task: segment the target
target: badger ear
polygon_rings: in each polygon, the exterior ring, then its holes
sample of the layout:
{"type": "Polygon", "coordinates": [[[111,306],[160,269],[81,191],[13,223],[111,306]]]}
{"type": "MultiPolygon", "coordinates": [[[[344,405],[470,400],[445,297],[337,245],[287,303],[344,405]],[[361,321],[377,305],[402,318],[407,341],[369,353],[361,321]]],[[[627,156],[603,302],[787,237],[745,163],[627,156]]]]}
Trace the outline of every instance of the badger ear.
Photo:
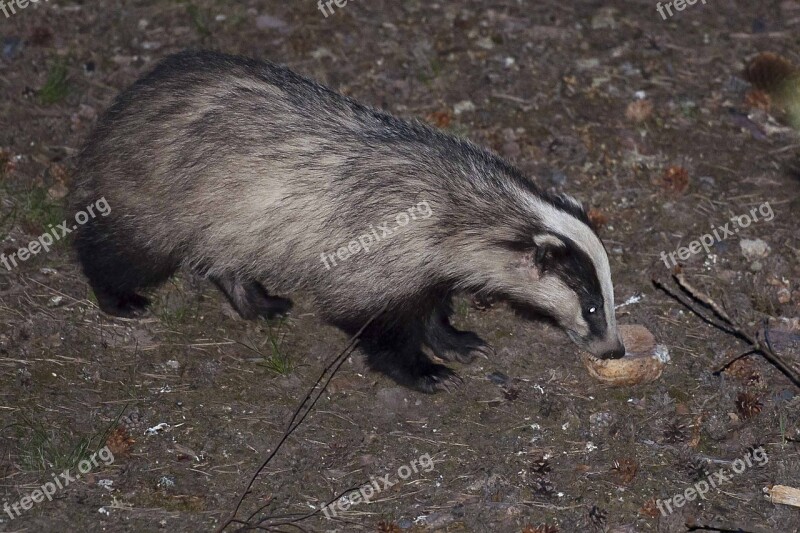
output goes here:
{"type": "Polygon", "coordinates": [[[524,271],[527,277],[534,280],[538,279],[546,272],[551,269],[554,263],[564,256],[567,250],[566,243],[556,235],[544,233],[533,237],[533,244],[524,249],[521,256],[515,265],[518,270],[524,271]]]}
{"type": "Polygon", "coordinates": [[[562,257],[567,251],[566,243],[559,237],[553,234],[543,234],[534,236],[534,241],[536,257],[536,261],[542,271],[547,271],[554,261],[562,257]]]}

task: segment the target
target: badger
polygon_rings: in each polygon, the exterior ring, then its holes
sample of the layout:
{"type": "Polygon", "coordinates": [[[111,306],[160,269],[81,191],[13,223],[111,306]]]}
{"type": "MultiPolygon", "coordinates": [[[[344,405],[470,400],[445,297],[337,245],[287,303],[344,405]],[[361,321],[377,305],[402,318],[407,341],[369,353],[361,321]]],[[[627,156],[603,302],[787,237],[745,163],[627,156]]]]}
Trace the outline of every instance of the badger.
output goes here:
{"type": "Polygon", "coordinates": [[[468,363],[478,356],[490,357],[494,350],[476,333],[456,329],[449,320],[454,294],[487,295],[557,324],[579,346],[600,358],[620,358],[625,352],[616,327],[612,280],[607,254],[580,202],[571,197],[544,191],[501,157],[468,141],[414,120],[404,120],[365,105],[273,63],[207,51],[185,51],[166,58],[119,96],[100,119],[77,157],[73,211],[102,196],[111,209],[107,216],[93,218],[77,229],[74,241],[79,261],[103,313],[134,318],[144,312],[149,302],[145,290],[157,287],[180,268],[188,268],[215,283],[242,319],[270,318],[290,311],[293,302],[285,297],[297,291],[310,295],[323,320],[358,338],[368,366],[405,386],[425,392],[448,391],[462,382],[455,372],[435,359],[468,363]]]}

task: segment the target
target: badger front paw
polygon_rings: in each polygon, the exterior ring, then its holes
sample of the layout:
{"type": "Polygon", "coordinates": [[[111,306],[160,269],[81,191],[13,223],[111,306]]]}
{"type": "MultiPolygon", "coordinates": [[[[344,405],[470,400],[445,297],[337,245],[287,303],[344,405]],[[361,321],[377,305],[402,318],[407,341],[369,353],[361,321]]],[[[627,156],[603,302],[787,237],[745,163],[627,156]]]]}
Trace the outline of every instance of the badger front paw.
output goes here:
{"type": "Polygon", "coordinates": [[[456,373],[446,366],[434,363],[419,369],[418,370],[409,385],[411,387],[426,393],[446,392],[451,393],[458,389],[464,382],[456,373]]]}
{"type": "Polygon", "coordinates": [[[430,336],[427,343],[432,352],[441,359],[448,361],[456,361],[463,364],[467,364],[471,363],[478,357],[482,357],[487,359],[494,354],[494,349],[476,334],[472,332],[467,332],[457,331],[453,329],[449,331],[441,330],[430,336]]]}

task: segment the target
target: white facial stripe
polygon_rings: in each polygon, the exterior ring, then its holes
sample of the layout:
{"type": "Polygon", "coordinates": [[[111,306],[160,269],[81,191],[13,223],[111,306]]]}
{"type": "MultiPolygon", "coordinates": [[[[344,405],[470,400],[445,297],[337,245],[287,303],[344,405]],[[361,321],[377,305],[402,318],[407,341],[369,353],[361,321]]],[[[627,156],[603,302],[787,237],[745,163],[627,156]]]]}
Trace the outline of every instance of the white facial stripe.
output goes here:
{"type": "Polygon", "coordinates": [[[566,212],[558,209],[548,203],[526,194],[526,197],[535,211],[540,214],[542,222],[549,230],[566,236],[573,240],[592,260],[600,282],[604,301],[604,313],[609,333],[614,332],[616,328],[613,287],[608,259],[605,249],[599,239],[588,225],[566,212]]]}
{"type": "Polygon", "coordinates": [[[538,246],[543,246],[547,245],[560,247],[562,248],[566,245],[562,240],[555,236],[550,234],[543,234],[534,236],[534,243],[538,246]]]}

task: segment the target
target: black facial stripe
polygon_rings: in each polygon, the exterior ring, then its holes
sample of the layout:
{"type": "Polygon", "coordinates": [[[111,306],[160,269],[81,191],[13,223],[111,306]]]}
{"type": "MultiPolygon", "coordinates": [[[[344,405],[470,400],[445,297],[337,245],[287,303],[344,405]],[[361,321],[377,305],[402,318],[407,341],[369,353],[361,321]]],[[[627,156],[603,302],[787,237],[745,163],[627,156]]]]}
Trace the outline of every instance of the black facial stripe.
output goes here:
{"type": "Polygon", "coordinates": [[[591,336],[603,336],[607,328],[604,310],[604,302],[601,283],[598,279],[596,270],[590,257],[570,239],[563,236],[559,236],[564,242],[566,246],[565,252],[552,262],[549,269],[552,274],[556,275],[571,289],[576,292],[580,303],[584,320],[587,322],[591,336]],[[595,307],[595,313],[589,313],[589,309],[595,307]]]}
{"type": "Polygon", "coordinates": [[[547,200],[553,205],[559,209],[567,212],[577,219],[583,222],[591,227],[591,223],[585,210],[581,207],[575,204],[563,197],[555,195],[546,197],[547,200]]]}

